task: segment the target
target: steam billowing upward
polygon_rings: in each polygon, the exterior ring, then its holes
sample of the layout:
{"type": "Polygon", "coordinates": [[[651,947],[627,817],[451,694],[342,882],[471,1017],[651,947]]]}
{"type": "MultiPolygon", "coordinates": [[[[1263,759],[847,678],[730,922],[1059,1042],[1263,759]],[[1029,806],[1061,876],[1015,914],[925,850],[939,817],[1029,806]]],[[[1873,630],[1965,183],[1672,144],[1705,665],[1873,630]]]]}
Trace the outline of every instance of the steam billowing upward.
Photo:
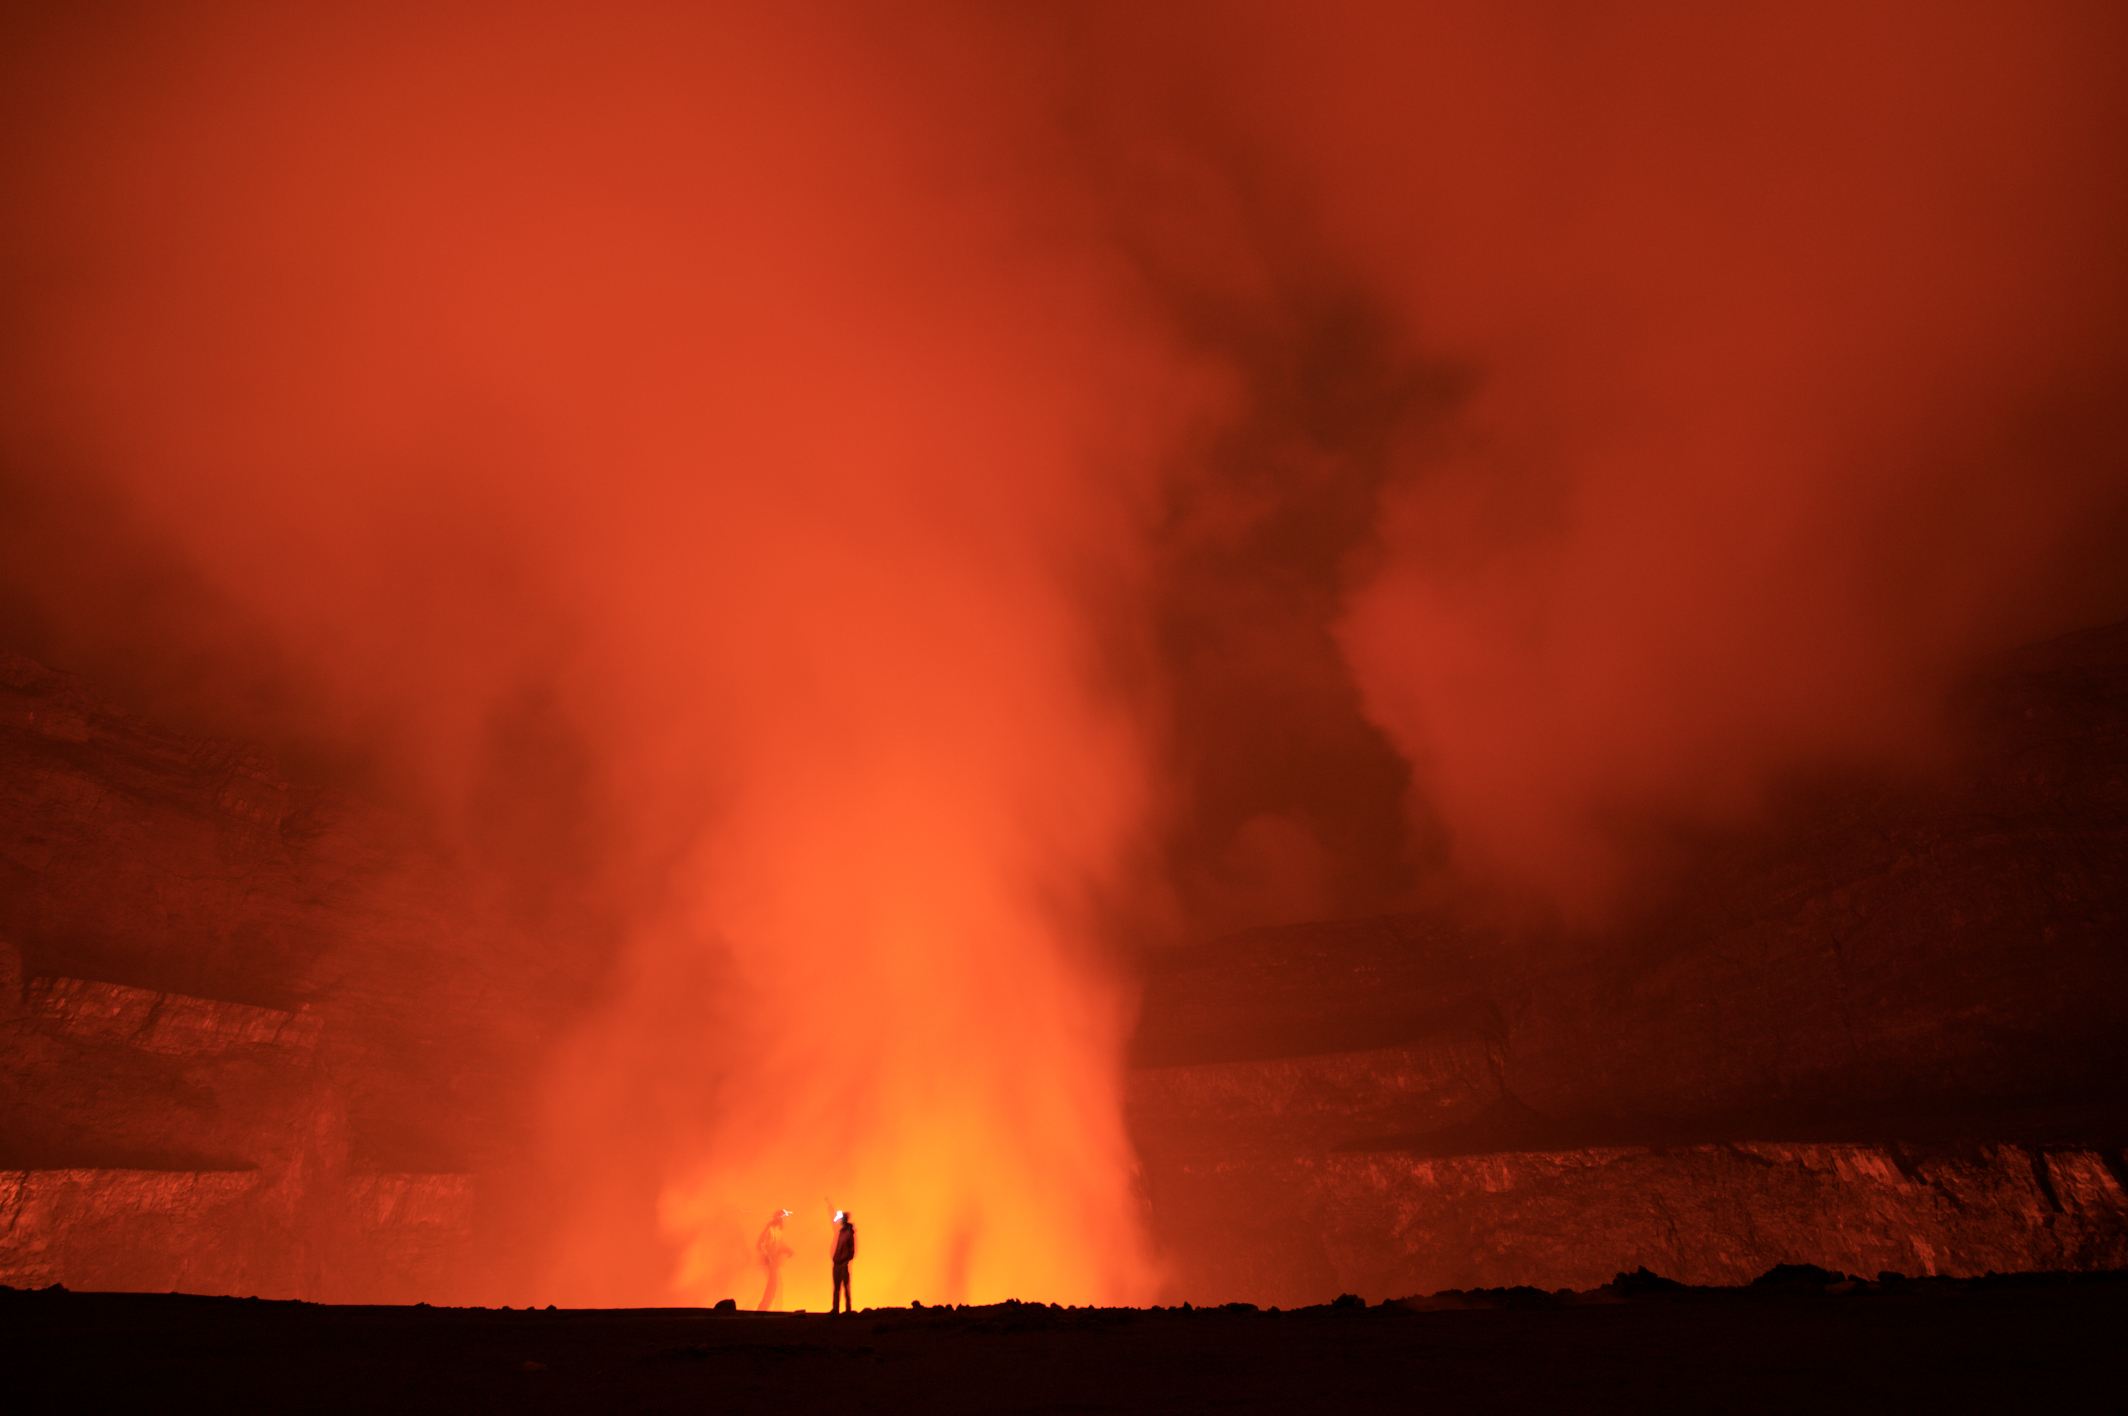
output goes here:
{"type": "Polygon", "coordinates": [[[1295,68],[1292,122],[1322,162],[1337,224],[1409,323],[1480,371],[1477,391],[1453,427],[1414,437],[1379,525],[1386,552],[1354,601],[1342,634],[1373,714],[1412,757],[1468,860],[1590,903],[1615,888],[1636,831],[1651,819],[1732,821],[1751,811],[1771,776],[1830,758],[1897,756],[1932,735],[1936,697],[1973,654],[2120,613],[2128,462],[2120,398],[2128,368],[2128,272],[2115,256],[2128,232],[2128,101],[2114,77],[2128,31],[2106,6],[1781,6],[1756,14],[1655,4],[1568,17],[1531,7],[1447,7],[1405,20],[1329,28],[1295,68]]]}
{"type": "Polygon", "coordinates": [[[2122,612],[2124,355],[2122,22],[2104,7],[1887,7],[1713,17],[1700,7],[1292,6],[826,7],[146,8],[117,23],[59,16],[8,36],[5,631],[20,647],[119,684],[156,713],[280,743],[286,760],[404,801],[548,900],[607,918],[620,941],[569,1045],[546,1060],[553,1292],[575,1302],[737,1292],[762,1214],[794,1205],[791,1303],[817,1307],[829,1208],[864,1213],[866,1301],[1149,1294],[1116,1083],[1130,1021],[1126,947],[1310,915],[1396,908],[1453,870],[1582,910],[1634,880],[1634,843],[1667,823],[1743,820],[1783,773],[1831,761],[1920,760],[1944,681],[1984,649],[2122,612]]]}

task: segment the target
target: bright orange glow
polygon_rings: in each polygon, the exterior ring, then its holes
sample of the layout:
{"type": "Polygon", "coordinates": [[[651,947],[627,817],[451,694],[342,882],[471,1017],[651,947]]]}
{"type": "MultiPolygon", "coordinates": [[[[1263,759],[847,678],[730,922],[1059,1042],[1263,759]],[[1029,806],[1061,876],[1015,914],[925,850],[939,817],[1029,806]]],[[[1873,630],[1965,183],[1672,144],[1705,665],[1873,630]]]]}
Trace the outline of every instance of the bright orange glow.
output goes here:
{"type": "MultiPolygon", "coordinates": [[[[580,818],[526,840],[512,868],[581,876],[623,923],[613,967],[543,1070],[542,1301],[654,1303],[757,1296],[760,1216],[793,1208],[783,1302],[824,1308],[827,1199],[861,1222],[858,1300],[1128,1300],[1151,1292],[1118,1096],[1129,992],[1093,925],[1146,829],[1146,751],[1132,705],[1107,689],[1083,577],[1135,574],[1126,528],[1163,414],[1136,393],[1160,362],[1115,335],[1116,278],[1106,258],[1044,237],[1042,184],[985,176],[1013,110],[986,87],[1014,52],[971,31],[942,53],[897,44],[863,17],[770,19],[754,6],[572,15],[468,12],[304,20],[212,10],[172,32],[65,137],[66,160],[42,169],[52,235],[104,264],[106,301],[74,305],[41,370],[77,455],[120,476],[137,511],[292,655],[340,733],[383,721],[417,798],[478,826],[496,722],[535,704],[559,741],[509,768],[537,780],[581,759],[580,818]]],[[[527,929],[534,949],[566,950],[544,918],[527,929]]],[[[558,951],[526,966],[582,971],[558,951]]],[[[92,72],[124,59],[75,48],[92,72]]]]}
{"type": "MultiPolygon", "coordinates": [[[[630,985],[584,1039],[587,1073],[565,1072],[557,1119],[564,1138],[598,1135],[615,1108],[650,1106],[640,1123],[660,1139],[656,1219],[682,1251],[675,1292],[705,1302],[747,1292],[758,1276],[750,1240],[764,1201],[793,1208],[784,1304],[827,1307],[829,1213],[847,1207],[860,1223],[857,1301],[1121,1300],[1151,1291],[1128,1186],[1131,1160],[1116,1101],[1126,1013],[1119,981],[1101,971],[1073,894],[1110,877],[1139,807],[1131,735],[1090,707],[1067,657],[1067,625],[1038,634],[1045,590],[1007,563],[970,569],[917,555],[895,537],[891,563],[869,564],[880,552],[842,545],[795,569],[799,582],[826,583],[850,566],[867,591],[824,601],[835,613],[779,617],[775,666],[713,827],[676,867],[673,912],[638,939],[630,985]],[[730,964],[706,990],[692,972],[721,946],[730,964]],[[699,1004],[694,1019],[675,1019],[676,999],[699,1004]]],[[[595,1227],[565,1251],[570,1278],[598,1290],[611,1260],[595,1227]]]]}
{"type": "MultiPolygon", "coordinates": [[[[1925,757],[1944,683],[1987,649],[2117,615],[2127,600],[2128,139],[2118,3],[1727,7],[1702,3],[618,3],[605,5],[156,3],[8,18],[1,40],[0,631],[30,603],[62,668],[125,667],[235,735],[291,741],[402,808],[495,893],[532,1005],[505,1026],[514,1144],[464,1162],[514,1224],[460,1300],[575,1303],[756,1302],[762,1217],[790,1207],[783,1303],[825,1308],[829,1211],[858,1222],[857,1302],[1146,1299],[1158,1293],[1120,1108],[1134,947],[1249,926],[1412,907],[1460,869],[1531,903],[1602,908],[1663,830],[1747,822],[1789,773],[1925,757]]],[[[416,1021],[445,1034],[493,1000],[452,996],[416,1021]]]]}

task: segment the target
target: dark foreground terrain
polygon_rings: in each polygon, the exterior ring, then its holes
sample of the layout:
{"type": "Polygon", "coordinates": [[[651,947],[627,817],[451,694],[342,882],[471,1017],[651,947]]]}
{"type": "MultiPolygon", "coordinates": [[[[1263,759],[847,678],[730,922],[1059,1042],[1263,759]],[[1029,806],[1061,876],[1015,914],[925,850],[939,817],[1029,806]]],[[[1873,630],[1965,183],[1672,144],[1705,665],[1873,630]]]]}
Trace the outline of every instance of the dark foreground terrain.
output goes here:
{"type": "Polygon", "coordinates": [[[1030,1305],[871,1311],[852,1317],[733,1314],[691,1309],[534,1311],[341,1306],[175,1295],[0,1291],[8,1410],[896,1412],[1515,1410],[2029,1409],[2052,1398],[2117,1393],[2128,1364],[2128,1274],[1834,1285],[1808,1281],[1740,1289],[1610,1288],[1572,1297],[1500,1290],[1386,1304],[1261,1312],[1242,1309],[1070,1310],[1030,1305]]]}

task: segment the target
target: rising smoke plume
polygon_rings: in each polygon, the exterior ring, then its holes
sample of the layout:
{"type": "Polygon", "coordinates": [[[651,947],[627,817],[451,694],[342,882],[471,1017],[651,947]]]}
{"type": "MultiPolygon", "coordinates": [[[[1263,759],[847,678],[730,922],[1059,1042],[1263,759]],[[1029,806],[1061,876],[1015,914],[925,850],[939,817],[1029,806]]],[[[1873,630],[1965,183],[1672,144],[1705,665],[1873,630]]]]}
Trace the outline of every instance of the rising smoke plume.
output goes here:
{"type": "Polygon", "coordinates": [[[8,46],[4,611],[20,646],[122,685],[150,710],[246,733],[420,811],[489,860],[612,925],[572,1042],[544,1059],[548,1297],[608,1302],[745,1295],[761,1214],[793,1207],[790,1303],[818,1307],[827,1209],[864,1220],[863,1301],[1134,1298],[1153,1293],[1117,1101],[1132,948],[1254,924],[1404,906],[1452,869],[1586,912],[1634,879],[1636,842],[1665,823],[1741,821],[1785,772],[1830,762],[1915,762],[1946,681],[1988,648],[2122,612],[2123,148],[2120,23],[2099,6],[1800,8],[1716,17],[1691,6],[852,6],[163,8],[17,21],[8,46]]]}

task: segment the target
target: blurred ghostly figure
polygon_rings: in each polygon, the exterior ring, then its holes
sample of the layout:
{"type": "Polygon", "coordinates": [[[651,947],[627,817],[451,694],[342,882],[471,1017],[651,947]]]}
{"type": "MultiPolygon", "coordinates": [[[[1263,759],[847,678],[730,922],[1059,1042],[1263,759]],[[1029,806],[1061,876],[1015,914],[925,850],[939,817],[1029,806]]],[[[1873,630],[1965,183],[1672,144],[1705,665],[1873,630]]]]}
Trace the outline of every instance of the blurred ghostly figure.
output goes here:
{"type": "Polygon", "coordinates": [[[849,1264],[856,1256],[856,1237],[853,1220],[847,1211],[836,1211],[837,1236],[832,1254],[833,1295],[831,1299],[831,1315],[838,1311],[837,1304],[844,1310],[854,1312],[854,1303],[851,1295],[849,1264]]]}
{"type": "Polygon", "coordinates": [[[780,1291],[780,1266],[794,1251],[784,1240],[783,1223],[791,1212],[780,1208],[769,1220],[757,1240],[757,1253],[766,1272],[765,1287],[757,1311],[768,1311],[774,1308],[780,1291]]]}

